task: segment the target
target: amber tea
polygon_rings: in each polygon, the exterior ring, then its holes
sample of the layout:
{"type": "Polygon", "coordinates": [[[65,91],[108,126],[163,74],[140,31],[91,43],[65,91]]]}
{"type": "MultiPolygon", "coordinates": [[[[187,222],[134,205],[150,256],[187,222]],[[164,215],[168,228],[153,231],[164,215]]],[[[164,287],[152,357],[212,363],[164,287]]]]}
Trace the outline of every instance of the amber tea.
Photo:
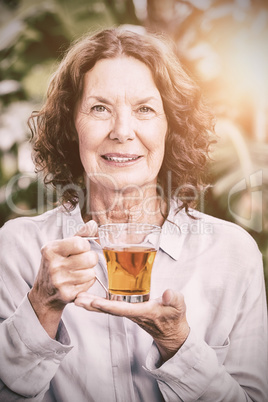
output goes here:
{"type": "Polygon", "coordinates": [[[151,272],[156,253],[156,250],[152,248],[141,247],[137,246],[138,247],[124,248],[104,248],[103,251],[106,259],[108,273],[109,291],[112,294],[127,295],[142,295],[150,293],[151,272]]]}

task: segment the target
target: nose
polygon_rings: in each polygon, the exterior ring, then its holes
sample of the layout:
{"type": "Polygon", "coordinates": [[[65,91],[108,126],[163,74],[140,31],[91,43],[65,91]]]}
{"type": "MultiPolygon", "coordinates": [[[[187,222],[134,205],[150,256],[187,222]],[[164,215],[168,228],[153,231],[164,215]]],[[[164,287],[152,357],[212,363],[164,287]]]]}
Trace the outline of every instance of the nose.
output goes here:
{"type": "Polygon", "coordinates": [[[110,139],[115,140],[116,140],[121,143],[124,143],[135,138],[135,132],[133,127],[133,123],[131,114],[127,111],[125,111],[118,113],[114,118],[114,124],[110,133],[110,139]]]}

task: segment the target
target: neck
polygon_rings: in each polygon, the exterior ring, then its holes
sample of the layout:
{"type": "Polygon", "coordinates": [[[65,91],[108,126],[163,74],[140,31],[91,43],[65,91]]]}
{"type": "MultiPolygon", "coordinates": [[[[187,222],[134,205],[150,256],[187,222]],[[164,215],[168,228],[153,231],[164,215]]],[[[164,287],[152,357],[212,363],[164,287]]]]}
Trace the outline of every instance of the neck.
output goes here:
{"type": "Polygon", "coordinates": [[[162,225],[164,221],[164,215],[166,211],[166,205],[157,192],[156,184],[145,187],[146,189],[137,186],[126,189],[123,191],[110,191],[107,189],[101,189],[91,186],[90,191],[90,195],[82,211],[83,218],[85,222],[91,219],[95,220],[99,225],[107,223],[134,222],[149,223],[158,225],[162,225]]]}

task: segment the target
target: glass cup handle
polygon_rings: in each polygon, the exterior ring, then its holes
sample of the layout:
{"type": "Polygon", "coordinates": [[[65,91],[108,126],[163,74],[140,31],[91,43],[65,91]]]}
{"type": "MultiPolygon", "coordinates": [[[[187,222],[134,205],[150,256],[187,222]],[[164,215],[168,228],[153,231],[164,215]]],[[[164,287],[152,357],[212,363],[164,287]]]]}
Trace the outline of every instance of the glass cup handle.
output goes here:
{"type": "Polygon", "coordinates": [[[96,280],[98,281],[101,286],[102,286],[106,293],[106,298],[109,299],[109,292],[105,285],[103,283],[97,275],[95,275],[96,280]]]}
{"type": "MultiPolygon", "coordinates": [[[[96,279],[105,291],[106,293],[106,298],[109,299],[109,292],[107,288],[96,274],[95,277],[96,279]]],[[[99,236],[88,236],[86,237],[82,237],[85,238],[87,240],[98,240],[99,238],[99,236]]]]}

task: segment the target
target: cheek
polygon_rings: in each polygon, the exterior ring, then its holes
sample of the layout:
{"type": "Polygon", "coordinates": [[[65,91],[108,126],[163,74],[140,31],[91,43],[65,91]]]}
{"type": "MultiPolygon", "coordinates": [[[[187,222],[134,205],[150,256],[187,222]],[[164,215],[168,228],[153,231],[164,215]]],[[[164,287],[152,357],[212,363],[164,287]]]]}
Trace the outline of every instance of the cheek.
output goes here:
{"type": "Polygon", "coordinates": [[[79,145],[80,148],[80,152],[86,151],[90,151],[91,149],[96,148],[98,141],[99,136],[97,135],[96,134],[96,130],[89,124],[83,123],[81,124],[80,124],[76,127],[78,135],[79,145]]]}
{"type": "Polygon", "coordinates": [[[89,136],[85,135],[79,135],[79,144],[80,152],[82,153],[91,149],[92,141],[89,136]]]}
{"type": "Polygon", "coordinates": [[[154,175],[159,173],[163,161],[164,155],[165,146],[165,142],[161,136],[161,138],[157,137],[158,138],[155,138],[151,145],[150,152],[149,151],[147,162],[148,160],[148,166],[154,175]]]}
{"type": "Polygon", "coordinates": [[[89,119],[86,119],[79,122],[76,126],[76,130],[77,130],[80,147],[84,147],[90,150],[96,150],[102,143],[108,135],[109,131],[109,126],[108,122],[98,121],[93,120],[89,119]]]}
{"type": "Polygon", "coordinates": [[[165,148],[165,143],[166,133],[165,131],[159,132],[156,130],[150,138],[150,143],[149,148],[152,153],[159,158],[162,158],[164,154],[165,148]]]}
{"type": "Polygon", "coordinates": [[[155,152],[162,152],[162,148],[164,148],[166,135],[167,131],[167,124],[165,120],[155,118],[153,121],[143,122],[138,126],[138,132],[142,133],[142,141],[148,150],[154,151],[155,152]]]}
{"type": "Polygon", "coordinates": [[[96,144],[96,141],[92,137],[91,132],[93,132],[87,128],[89,127],[85,124],[80,124],[76,126],[76,128],[78,137],[79,149],[80,159],[86,171],[92,159],[92,157],[89,158],[89,153],[94,152],[94,148],[96,144]]]}

